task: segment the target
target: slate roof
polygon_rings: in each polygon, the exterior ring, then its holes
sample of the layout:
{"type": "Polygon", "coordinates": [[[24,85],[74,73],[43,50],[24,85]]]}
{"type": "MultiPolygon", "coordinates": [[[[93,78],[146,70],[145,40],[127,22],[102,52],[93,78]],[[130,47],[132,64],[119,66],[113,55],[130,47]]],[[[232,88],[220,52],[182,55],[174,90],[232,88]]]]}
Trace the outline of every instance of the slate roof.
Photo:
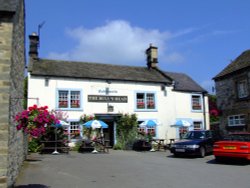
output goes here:
{"type": "Polygon", "coordinates": [[[202,92],[206,93],[208,92],[204,89],[191,78],[187,75],[183,73],[168,72],[164,72],[165,74],[174,80],[175,84],[174,90],[178,91],[193,92],[202,92]]]}
{"type": "Polygon", "coordinates": [[[245,51],[233,61],[227,66],[218,74],[212,79],[216,80],[228,75],[240,70],[244,69],[248,67],[250,67],[250,50],[247,50],[245,51]]]}
{"type": "Polygon", "coordinates": [[[15,12],[17,8],[18,4],[20,0],[0,0],[0,11],[11,12],[15,12]]]}
{"type": "Polygon", "coordinates": [[[33,61],[29,68],[30,75],[54,77],[63,77],[85,79],[114,80],[125,81],[140,82],[144,82],[168,84],[172,84],[173,80],[175,83],[175,91],[198,92],[208,92],[205,90],[187,75],[182,73],[166,72],[156,69],[148,69],[145,65],[145,67],[117,65],[109,64],[104,64],[88,62],[62,61],[60,60],[38,59],[33,61]]]}
{"type": "Polygon", "coordinates": [[[29,69],[31,75],[59,77],[79,78],[90,79],[114,80],[127,81],[150,82],[158,83],[171,84],[172,80],[159,72],[155,69],[149,69],[146,67],[126,66],[109,64],[105,64],[85,62],[79,62],[65,61],[42,59],[37,60],[33,62],[29,69]]]}

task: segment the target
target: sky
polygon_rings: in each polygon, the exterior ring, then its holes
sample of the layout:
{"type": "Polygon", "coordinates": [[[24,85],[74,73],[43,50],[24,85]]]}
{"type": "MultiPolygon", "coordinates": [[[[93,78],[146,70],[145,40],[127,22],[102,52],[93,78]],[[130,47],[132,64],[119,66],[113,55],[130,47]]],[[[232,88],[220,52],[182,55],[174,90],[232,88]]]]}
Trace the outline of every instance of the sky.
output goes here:
{"type": "Polygon", "coordinates": [[[250,49],[250,0],[211,0],[207,1],[197,0],[89,0],[25,0],[26,18],[26,53],[29,49],[29,41],[28,36],[33,32],[39,33],[40,37],[39,56],[41,58],[113,64],[135,66],[146,66],[146,58],[145,51],[151,44],[158,48],[158,66],[161,70],[170,72],[185,73],[210,93],[214,94],[212,88],[214,84],[213,78],[244,51],[250,49]]]}

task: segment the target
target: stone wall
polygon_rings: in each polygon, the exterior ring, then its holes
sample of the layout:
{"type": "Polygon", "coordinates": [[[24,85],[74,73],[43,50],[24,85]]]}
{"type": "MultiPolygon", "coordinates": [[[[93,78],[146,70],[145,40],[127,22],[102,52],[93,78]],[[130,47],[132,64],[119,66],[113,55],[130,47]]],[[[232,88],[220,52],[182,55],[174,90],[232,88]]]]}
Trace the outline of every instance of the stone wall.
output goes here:
{"type": "Polygon", "coordinates": [[[24,12],[24,6],[23,1],[19,1],[16,12],[12,14],[7,14],[1,15],[0,20],[0,91],[0,164],[0,188],[12,186],[19,172],[21,165],[27,154],[27,142],[22,132],[17,132],[15,126],[14,117],[16,113],[22,111],[23,93],[23,86],[25,62],[25,50],[24,45],[25,41],[24,39],[25,35],[24,12]]]}
{"type": "Polygon", "coordinates": [[[218,108],[222,111],[222,117],[220,122],[220,126],[222,130],[225,130],[225,132],[232,131],[250,131],[250,99],[241,100],[237,99],[236,81],[240,78],[245,77],[249,78],[248,79],[248,83],[250,83],[250,69],[248,68],[247,68],[243,71],[241,71],[234,74],[223,79],[219,80],[216,81],[216,88],[217,104],[218,108]],[[246,118],[246,126],[242,127],[228,127],[228,116],[233,115],[238,115],[240,114],[244,114],[246,118]]]}

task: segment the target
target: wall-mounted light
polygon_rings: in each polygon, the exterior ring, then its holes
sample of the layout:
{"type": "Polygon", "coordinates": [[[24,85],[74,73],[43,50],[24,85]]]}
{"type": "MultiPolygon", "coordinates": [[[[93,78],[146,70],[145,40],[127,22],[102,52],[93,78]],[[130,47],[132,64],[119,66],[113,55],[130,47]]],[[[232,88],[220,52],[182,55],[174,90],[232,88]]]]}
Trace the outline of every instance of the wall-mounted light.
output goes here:
{"type": "Polygon", "coordinates": [[[161,85],[161,90],[164,92],[164,96],[167,96],[167,92],[166,87],[165,85],[161,85]]]}
{"type": "Polygon", "coordinates": [[[161,85],[161,90],[164,91],[165,91],[165,85],[161,85]]]}
{"type": "Polygon", "coordinates": [[[114,110],[114,106],[108,105],[108,112],[113,112],[114,110]]]}
{"type": "Polygon", "coordinates": [[[45,77],[45,87],[48,87],[49,85],[49,77],[45,77]]]}

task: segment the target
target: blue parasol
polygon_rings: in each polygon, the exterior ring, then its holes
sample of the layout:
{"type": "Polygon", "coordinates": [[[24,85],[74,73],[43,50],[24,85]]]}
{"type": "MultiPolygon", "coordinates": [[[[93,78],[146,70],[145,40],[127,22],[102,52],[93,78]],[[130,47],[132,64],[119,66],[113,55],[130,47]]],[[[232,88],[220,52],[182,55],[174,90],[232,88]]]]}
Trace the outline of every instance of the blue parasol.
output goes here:
{"type": "Polygon", "coordinates": [[[94,128],[92,129],[99,128],[108,128],[108,125],[104,122],[100,120],[91,120],[87,122],[82,125],[88,128],[94,128]]]}
{"type": "Polygon", "coordinates": [[[156,120],[147,120],[139,124],[140,127],[145,127],[149,128],[150,127],[154,127],[160,124],[161,123],[156,120]]]}

